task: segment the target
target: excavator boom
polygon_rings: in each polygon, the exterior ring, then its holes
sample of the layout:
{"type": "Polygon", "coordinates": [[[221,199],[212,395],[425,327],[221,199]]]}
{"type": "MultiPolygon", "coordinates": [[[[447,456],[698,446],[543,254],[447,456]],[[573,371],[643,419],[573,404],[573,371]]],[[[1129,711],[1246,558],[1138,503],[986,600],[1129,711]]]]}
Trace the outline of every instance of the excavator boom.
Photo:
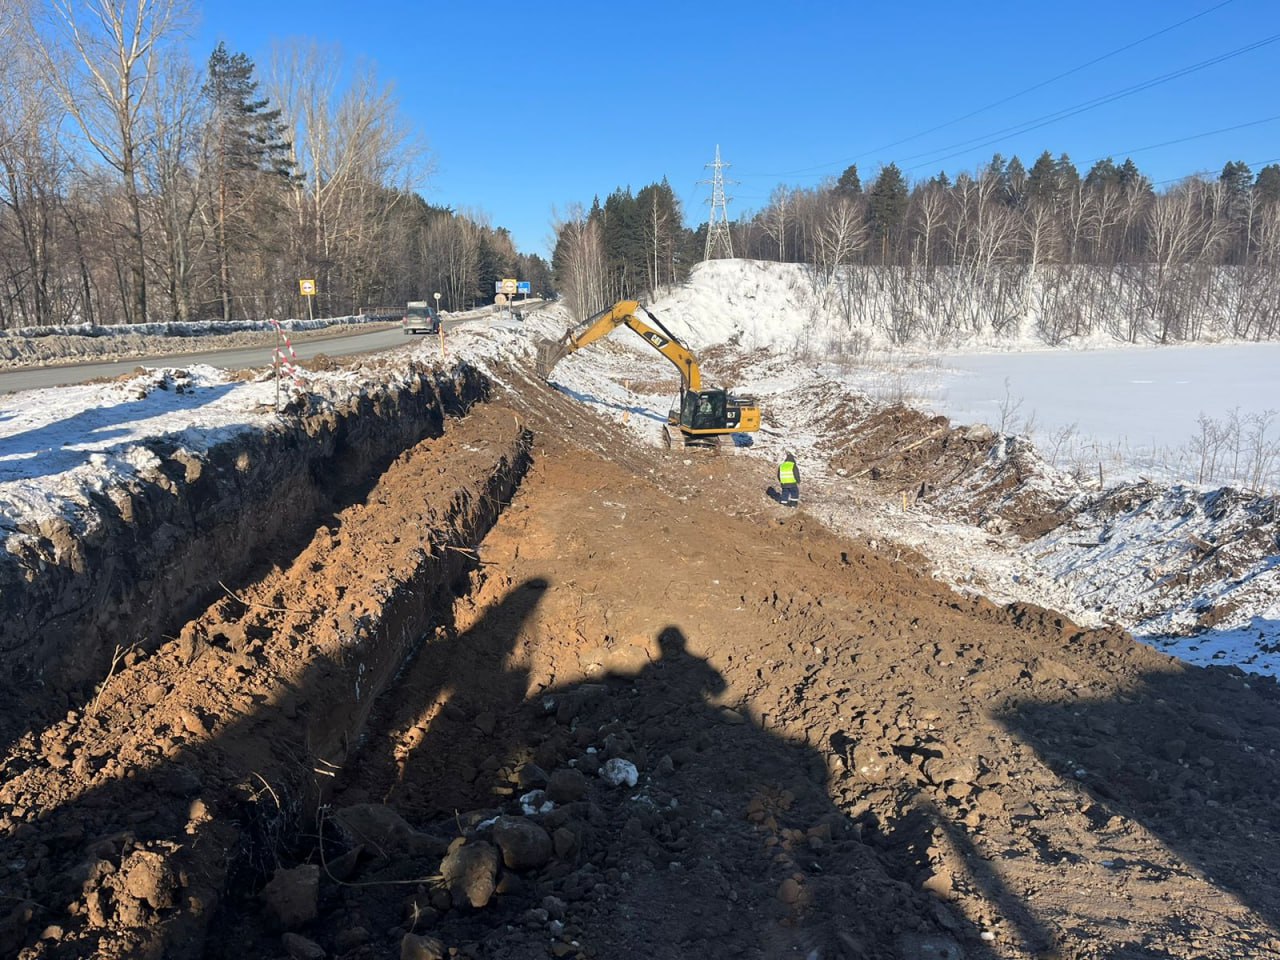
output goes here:
{"type": "Polygon", "coordinates": [[[538,347],[537,368],[538,374],[545,379],[549,377],[552,369],[564,357],[603,338],[619,326],[625,325],[634,331],[661,353],[680,371],[683,389],[696,391],[700,389],[701,379],[697,362],[690,351],[665,329],[660,333],[635,316],[641,305],[636,301],[620,301],[610,308],[588,319],[582,332],[575,335],[570,331],[559,341],[544,340],[538,347]]]}

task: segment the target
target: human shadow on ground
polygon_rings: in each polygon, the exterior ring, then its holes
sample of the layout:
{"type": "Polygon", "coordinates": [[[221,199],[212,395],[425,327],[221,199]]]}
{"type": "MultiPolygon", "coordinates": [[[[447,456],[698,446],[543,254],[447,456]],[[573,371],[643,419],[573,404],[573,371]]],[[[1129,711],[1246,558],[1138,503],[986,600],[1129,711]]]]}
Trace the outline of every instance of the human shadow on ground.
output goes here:
{"type": "MultiPolygon", "coordinates": [[[[374,799],[379,792],[420,831],[463,846],[490,843],[495,816],[537,821],[554,839],[555,851],[541,868],[501,870],[496,895],[479,910],[460,905],[436,888],[420,892],[412,923],[396,912],[401,904],[369,884],[405,874],[391,863],[368,864],[345,893],[344,906],[310,931],[326,947],[354,925],[370,930],[422,928],[441,941],[497,958],[541,955],[557,929],[568,928],[591,955],[636,958],[824,956],[853,958],[960,957],[961,941],[969,957],[990,956],[976,930],[900,874],[828,796],[825,758],[807,744],[770,733],[753,722],[748,708],[716,703],[726,688],[722,674],[691,651],[683,631],[670,625],[658,633],[647,657],[634,646],[613,651],[589,679],[523,691],[531,675],[523,668],[509,668],[491,653],[508,649],[502,638],[486,638],[487,621],[458,639],[453,665],[489,670],[451,679],[411,680],[395,694],[406,705],[413,700],[435,718],[410,736],[372,740],[334,803],[374,799]],[[418,699],[447,691],[456,713],[418,699]],[[538,916],[545,903],[564,915],[554,923],[538,916]]],[[[422,657],[413,671],[443,668],[444,658],[422,657]]]]}
{"type": "Polygon", "coordinates": [[[766,496],[778,504],[792,506],[799,506],[800,500],[787,501],[783,500],[781,491],[775,486],[768,486],[765,491],[766,496]]]}
{"type": "MultiPolygon", "coordinates": [[[[1275,801],[1276,784],[1280,781],[1280,692],[1274,678],[1245,674],[1236,668],[1203,668],[1172,662],[1166,672],[1148,672],[1115,699],[1064,697],[1008,703],[997,714],[1010,731],[1031,745],[1065,781],[1078,782],[1094,801],[1083,810],[1094,828],[1103,833],[1113,814],[1135,820],[1210,882],[1252,909],[1270,929],[1267,937],[1280,932],[1280,879],[1274,866],[1280,861],[1280,806],[1275,801]]],[[[1118,853],[1105,864],[1113,870],[1143,871],[1156,883],[1170,871],[1147,862],[1128,862],[1118,853]]],[[[1240,955],[1252,955],[1245,930],[1238,930],[1240,955]]],[[[1118,634],[1107,643],[1135,642],[1118,634]]]]}
{"type": "MultiPolygon", "coordinates": [[[[587,679],[530,689],[526,630],[541,643],[557,643],[533,617],[548,584],[534,578],[514,586],[467,630],[453,633],[446,606],[435,638],[423,644],[409,671],[376,702],[351,700],[364,674],[358,649],[312,660],[294,681],[243,684],[252,695],[240,716],[225,723],[194,709],[167,710],[172,694],[117,718],[112,700],[97,729],[119,724],[155,750],[93,743],[91,729],[68,742],[67,760],[86,784],[97,771],[111,776],[56,804],[11,818],[0,835],[0,862],[24,864],[0,889],[18,907],[0,920],[0,956],[41,941],[40,957],[236,958],[280,954],[280,926],[264,912],[258,893],[279,867],[314,868],[316,914],[290,925],[334,956],[387,956],[432,911],[431,935],[496,960],[544,954],[556,928],[546,906],[597,956],[641,958],[727,957],[928,958],[991,957],[967,921],[922,891],[901,850],[924,850],[935,822],[925,815],[893,825],[851,821],[829,798],[825,757],[809,745],[760,728],[746,703],[720,703],[726,681],[674,625],[658,632],[649,651],[614,649],[587,679]],[[450,844],[491,841],[493,815],[520,817],[522,795],[538,788],[553,793],[553,779],[570,792],[534,819],[555,839],[555,853],[541,868],[501,870],[492,902],[475,909],[440,894],[441,858],[450,844]],[[346,844],[323,827],[355,809],[387,828],[381,840],[346,844]],[[388,825],[392,810],[403,813],[417,830],[388,825]],[[612,765],[623,773],[616,786],[600,774],[612,765]],[[622,760],[635,765],[637,781],[628,785],[622,760]]],[[[271,657],[210,646],[189,657],[187,672],[210,683],[244,667],[270,674],[271,657]]]]}

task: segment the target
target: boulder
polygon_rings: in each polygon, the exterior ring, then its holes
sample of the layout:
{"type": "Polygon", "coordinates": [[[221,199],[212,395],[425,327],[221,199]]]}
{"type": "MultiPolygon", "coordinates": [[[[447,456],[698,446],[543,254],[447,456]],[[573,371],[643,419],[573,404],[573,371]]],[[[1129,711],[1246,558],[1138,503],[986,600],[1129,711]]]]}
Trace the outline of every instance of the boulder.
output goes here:
{"type": "Polygon", "coordinates": [[[177,888],[177,881],[167,858],[155,852],[144,850],[136,850],[120,866],[120,889],[129,896],[147,903],[154,911],[174,907],[177,888]]]}
{"type": "Polygon", "coordinates": [[[546,864],[551,857],[553,846],[551,837],[543,827],[527,819],[512,817],[501,817],[493,827],[494,839],[502,853],[503,863],[511,870],[521,870],[536,869],[546,864]]]}
{"type": "Polygon", "coordinates": [[[436,938],[409,933],[401,939],[400,960],[443,960],[447,955],[447,951],[443,943],[436,938]]]}
{"type": "Polygon", "coordinates": [[[552,773],[548,780],[546,791],[548,797],[554,802],[560,804],[575,802],[581,799],[585,796],[588,787],[586,778],[580,771],[567,767],[558,769],[552,773]]]}
{"type": "Polygon", "coordinates": [[[338,826],[350,847],[364,846],[366,853],[385,858],[401,854],[414,856],[443,854],[444,850],[441,842],[414,829],[394,809],[380,804],[362,803],[342,808],[332,814],[332,819],[338,826]]]}
{"type": "Polygon", "coordinates": [[[320,945],[309,939],[291,932],[286,932],[282,938],[282,945],[291,960],[325,960],[327,953],[320,945]]]}
{"type": "Polygon", "coordinates": [[[277,870],[260,895],[269,916],[285,930],[294,930],[315,919],[318,913],[319,869],[318,865],[308,864],[294,868],[277,870]]]}
{"type": "Polygon", "coordinates": [[[462,844],[448,854],[441,863],[441,871],[454,905],[466,903],[477,909],[485,907],[495,892],[499,858],[498,849],[485,841],[470,841],[462,844]]]}

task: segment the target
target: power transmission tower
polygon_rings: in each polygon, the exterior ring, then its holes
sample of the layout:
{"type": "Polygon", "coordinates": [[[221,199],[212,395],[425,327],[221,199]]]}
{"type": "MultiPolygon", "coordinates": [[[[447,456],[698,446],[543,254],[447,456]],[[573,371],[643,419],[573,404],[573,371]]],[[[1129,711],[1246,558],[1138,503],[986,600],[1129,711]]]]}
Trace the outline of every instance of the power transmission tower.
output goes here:
{"type": "Polygon", "coordinates": [[[712,184],[712,196],[709,201],[711,207],[704,256],[704,261],[718,257],[733,258],[733,254],[727,212],[727,203],[731,198],[725,195],[725,184],[736,184],[738,181],[726,180],[722,171],[731,165],[721,161],[719,147],[717,143],[714,162],[703,166],[713,168],[713,178],[709,180],[701,180],[697,183],[712,184]]]}

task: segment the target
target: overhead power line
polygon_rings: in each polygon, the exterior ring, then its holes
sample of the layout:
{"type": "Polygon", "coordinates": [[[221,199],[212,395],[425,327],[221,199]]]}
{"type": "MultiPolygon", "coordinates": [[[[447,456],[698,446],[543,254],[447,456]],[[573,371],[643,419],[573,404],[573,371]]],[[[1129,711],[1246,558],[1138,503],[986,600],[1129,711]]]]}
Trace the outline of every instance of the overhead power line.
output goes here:
{"type": "Polygon", "coordinates": [[[1224,0],[1208,9],[1088,61],[1078,66],[998,100],[955,119],[877,148],[863,155],[880,152],[913,140],[972,118],[1086,69],[1103,61],[1131,49],[1209,14],[1235,1],[1224,0]]]}
{"type": "Polygon", "coordinates": [[[1186,136],[1140,147],[1114,151],[1089,161],[1090,166],[1103,160],[1117,156],[1131,156],[1137,153],[1187,142],[1194,140],[1280,120],[1280,114],[1257,120],[1246,122],[1186,136]]]}
{"type": "MultiPolygon", "coordinates": [[[[1199,170],[1187,174],[1152,182],[1153,187],[1182,181],[1196,176],[1205,177],[1215,175],[1213,170],[1199,170]]],[[[1280,162],[1280,157],[1274,157],[1268,159],[1250,162],[1246,164],[1251,170],[1259,169],[1268,165],[1280,162]]]]}
{"type": "Polygon", "coordinates": [[[975,149],[996,144],[1010,136],[1022,134],[1077,115],[1243,55],[1280,40],[1280,33],[1270,36],[1225,53],[1097,98],[975,138],[932,151],[901,158],[905,161],[925,156],[932,158],[906,168],[910,170],[932,165],[970,152],[975,149]],[[941,151],[950,151],[938,156],[930,156],[941,151]]]}
{"type": "Polygon", "coordinates": [[[848,164],[959,123],[1079,72],[1165,34],[1214,12],[1236,0],[1223,0],[1200,12],[1110,51],[1047,79],[1039,82],[954,119],[857,155],[794,170],[775,173],[751,174],[739,174],[739,176],[758,177],[779,177],[810,173],[840,164],[848,164]]]}

